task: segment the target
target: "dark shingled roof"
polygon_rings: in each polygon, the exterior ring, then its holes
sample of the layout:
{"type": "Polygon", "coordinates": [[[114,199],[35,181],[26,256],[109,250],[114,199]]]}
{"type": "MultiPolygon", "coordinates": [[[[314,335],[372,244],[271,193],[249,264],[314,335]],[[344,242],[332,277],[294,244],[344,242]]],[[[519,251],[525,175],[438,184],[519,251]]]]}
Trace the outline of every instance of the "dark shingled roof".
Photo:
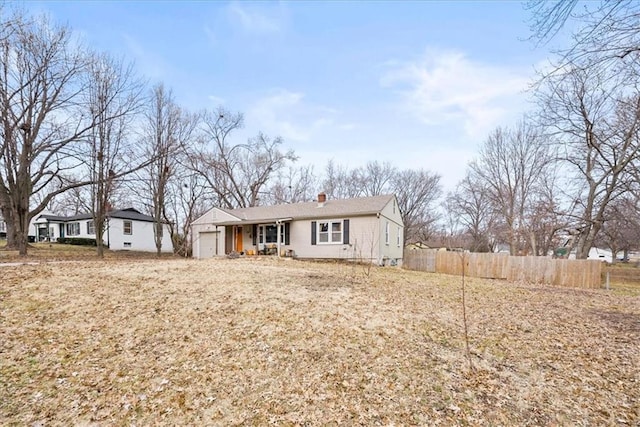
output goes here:
{"type": "MultiPolygon", "coordinates": [[[[127,209],[113,210],[108,213],[108,217],[141,221],[146,222],[154,222],[153,216],[143,214],[133,208],[125,208],[127,209]]],[[[80,214],[66,217],[62,216],[43,214],[38,217],[38,220],[43,219],[48,221],[63,222],[67,222],[81,220],[87,220],[92,218],[92,214],[80,214]]]]}

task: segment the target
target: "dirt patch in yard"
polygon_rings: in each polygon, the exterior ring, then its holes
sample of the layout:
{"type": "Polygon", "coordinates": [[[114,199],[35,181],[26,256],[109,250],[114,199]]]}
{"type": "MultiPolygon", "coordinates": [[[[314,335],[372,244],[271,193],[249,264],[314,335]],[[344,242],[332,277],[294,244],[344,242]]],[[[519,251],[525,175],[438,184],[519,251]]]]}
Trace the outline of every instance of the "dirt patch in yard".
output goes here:
{"type": "Polygon", "coordinates": [[[467,306],[474,371],[469,369],[464,351],[459,278],[388,268],[373,268],[368,276],[360,266],[263,259],[205,260],[115,260],[15,266],[0,269],[0,424],[39,425],[199,425],[638,425],[640,421],[640,332],[636,326],[640,307],[640,292],[566,291],[478,279],[467,280],[467,306]]]}

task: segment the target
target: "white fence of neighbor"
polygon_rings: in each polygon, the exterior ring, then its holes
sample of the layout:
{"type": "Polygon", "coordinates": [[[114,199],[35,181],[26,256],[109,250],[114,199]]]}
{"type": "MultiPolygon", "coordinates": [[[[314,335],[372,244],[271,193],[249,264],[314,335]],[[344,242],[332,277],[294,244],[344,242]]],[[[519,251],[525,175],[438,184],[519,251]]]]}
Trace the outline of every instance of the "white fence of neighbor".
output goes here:
{"type": "Polygon", "coordinates": [[[479,253],[455,252],[432,249],[405,250],[403,262],[403,267],[412,270],[457,275],[461,275],[463,259],[465,266],[465,275],[472,277],[503,279],[511,281],[524,281],[532,283],[542,283],[555,286],[586,288],[602,288],[602,262],[597,260],[579,260],[555,259],[548,257],[524,256],[512,256],[502,253],[479,253]]]}

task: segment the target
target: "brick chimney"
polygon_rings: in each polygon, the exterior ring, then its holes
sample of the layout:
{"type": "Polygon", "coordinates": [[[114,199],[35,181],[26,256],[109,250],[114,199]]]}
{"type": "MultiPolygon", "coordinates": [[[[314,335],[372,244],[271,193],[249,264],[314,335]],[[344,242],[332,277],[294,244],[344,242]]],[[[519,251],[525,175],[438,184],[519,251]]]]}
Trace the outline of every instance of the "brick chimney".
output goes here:
{"type": "Polygon", "coordinates": [[[326,195],[324,192],[320,192],[322,193],[319,193],[317,199],[318,203],[318,207],[323,207],[325,202],[326,202],[326,195]]]}

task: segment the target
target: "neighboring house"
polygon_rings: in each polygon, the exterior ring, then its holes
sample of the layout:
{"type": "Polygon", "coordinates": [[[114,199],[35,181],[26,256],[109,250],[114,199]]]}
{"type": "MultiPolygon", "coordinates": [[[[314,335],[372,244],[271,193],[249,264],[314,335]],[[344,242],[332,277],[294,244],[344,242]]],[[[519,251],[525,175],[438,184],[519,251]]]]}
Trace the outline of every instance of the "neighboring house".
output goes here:
{"type": "MultiPolygon", "coordinates": [[[[107,218],[103,242],[108,245],[110,249],[117,250],[156,251],[154,232],[154,221],[153,217],[143,214],[132,208],[109,211],[107,218]]],[[[66,217],[47,214],[41,214],[35,219],[36,241],[56,241],[62,237],[96,238],[94,222],[91,214],[83,214],[66,217]]],[[[162,237],[162,252],[172,252],[173,248],[168,226],[164,223],[161,229],[162,237]]]]}
{"type": "MultiPolygon", "coordinates": [[[[613,259],[612,251],[595,247],[592,247],[589,252],[587,259],[590,260],[597,260],[604,261],[608,263],[612,263],[613,259]]],[[[576,255],[575,250],[569,254],[568,259],[575,259],[576,255]]]]}
{"type": "Polygon", "coordinates": [[[229,254],[233,252],[246,255],[265,254],[315,259],[347,259],[385,264],[400,265],[403,257],[404,227],[395,195],[387,195],[327,201],[325,193],[320,193],[317,202],[312,202],[234,209],[213,208],[192,223],[193,255],[197,258],[207,258],[229,254]]]}
{"type": "Polygon", "coordinates": [[[432,247],[422,242],[414,242],[416,243],[411,243],[406,246],[404,250],[415,250],[434,249],[439,249],[439,247],[432,247]]]}
{"type": "MultiPolygon", "coordinates": [[[[6,239],[7,234],[7,227],[6,223],[1,215],[0,216],[0,239],[6,239]]],[[[34,219],[32,219],[29,225],[29,229],[28,234],[29,241],[35,241],[36,228],[34,223],[34,219]]]]}

